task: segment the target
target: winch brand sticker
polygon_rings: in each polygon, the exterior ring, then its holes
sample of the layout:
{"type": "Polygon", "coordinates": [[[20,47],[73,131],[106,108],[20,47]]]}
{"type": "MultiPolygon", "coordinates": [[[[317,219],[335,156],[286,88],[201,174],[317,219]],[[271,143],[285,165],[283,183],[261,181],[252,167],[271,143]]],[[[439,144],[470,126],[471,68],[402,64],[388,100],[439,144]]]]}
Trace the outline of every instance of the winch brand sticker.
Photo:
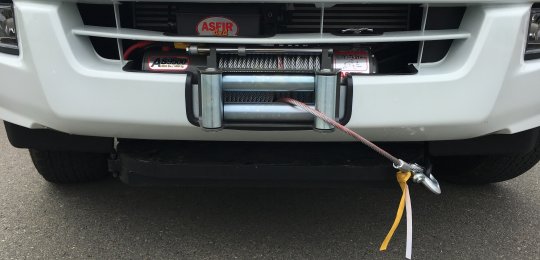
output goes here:
{"type": "Polygon", "coordinates": [[[222,17],[209,17],[200,21],[197,25],[196,29],[198,34],[202,36],[237,36],[239,29],[236,23],[228,18],[222,17]]]}
{"type": "Polygon", "coordinates": [[[189,60],[187,57],[181,56],[148,56],[148,69],[152,71],[183,71],[188,68],[189,60]]]}
{"type": "Polygon", "coordinates": [[[366,51],[359,50],[361,51],[338,51],[334,52],[334,68],[342,70],[342,75],[349,73],[366,73],[366,74],[370,72],[370,68],[369,53],[366,51]]]}

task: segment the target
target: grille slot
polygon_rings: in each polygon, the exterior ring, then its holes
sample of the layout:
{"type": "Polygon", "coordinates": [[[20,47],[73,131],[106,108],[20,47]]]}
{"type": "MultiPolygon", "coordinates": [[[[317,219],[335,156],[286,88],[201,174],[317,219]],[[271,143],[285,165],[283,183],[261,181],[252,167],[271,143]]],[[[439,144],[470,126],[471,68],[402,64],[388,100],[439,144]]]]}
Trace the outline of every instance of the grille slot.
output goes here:
{"type": "MultiPolygon", "coordinates": [[[[380,5],[358,4],[342,4],[325,8],[324,17],[324,32],[334,32],[349,28],[371,28],[381,32],[390,31],[410,30],[410,15],[411,5],[380,5]]],[[[286,22],[283,32],[299,33],[318,32],[320,29],[320,20],[321,10],[312,4],[299,4],[293,6],[292,10],[287,10],[285,14],[286,22]]]]}
{"type": "Polygon", "coordinates": [[[176,16],[177,4],[158,3],[154,3],[143,2],[139,3],[133,3],[133,23],[135,28],[157,31],[166,32],[172,32],[176,31],[176,16]]]}

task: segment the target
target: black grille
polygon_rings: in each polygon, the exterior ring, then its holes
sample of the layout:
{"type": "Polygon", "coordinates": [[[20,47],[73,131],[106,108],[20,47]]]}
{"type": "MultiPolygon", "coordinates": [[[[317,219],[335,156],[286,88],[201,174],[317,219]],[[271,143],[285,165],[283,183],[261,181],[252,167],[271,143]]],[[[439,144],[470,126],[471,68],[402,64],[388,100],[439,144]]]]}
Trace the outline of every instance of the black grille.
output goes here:
{"type": "MultiPolygon", "coordinates": [[[[411,5],[378,5],[356,4],[343,4],[325,8],[324,13],[324,29],[331,32],[338,31],[349,28],[371,28],[377,31],[401,31],[410,29],[410,21],[411,5]]],[[[320,28],[321,9],[312,4],[301,4],[293,6],[290,10],[286,10],[285,17],[284,32],[296,32],[300,33],[313,32],[318,32],[320,28]]]]}
{"type": "Polygon", "coordinates": [[[135,28],[157,31],[166,32],[171,32],[176,31],[176,15],[175,15],[177,8],[177,4],[157,3],[133,3],[133,24],[135,28]]]}
{"type": "MultiPolygon", "coordinates": [[[[387,4],[383,5],[363,4],[341,4],[325,8],[324,32],[338,32],[344,29],[353,28],[372,28],[378,32],[411,30],[416,29],[420,23],[419,6],[406,4],[387,4]]],[[[320,22],[321,10],[313,4],[249,4],[250,8],[257,5],[261,19],[261,32],[266,35],[276,33],[311,33],[320,31],[320,22]]],[[[165,3],[137,2],[132,4],[133,28],[173,33],[177,31],[176,15],[178,11],[192,8],[200,9],[216,7],[223,8],[230,8],[232,4],[211,4],[183,3],[165,3]]],[[[242,4],[234,4],[234,6],[242,6],[242,4]]]]}
{"type": "MultiPolygon", "coordinates": [[[[259,31],[263,37],[277,33],[316,33],[320,31],[320,9],[313,4],[270,4],[266,3],[232,4],[209,3],[147,2],[122,2],[120,9],[121,27],[157,31],[172,34],[178,33],[177,22],[177,13],[182,12],[198,11],[216,13],[233,11],[247,13],[245,10],[255,10],[261,20],[259,31]]],[[[422,8],[417,4],[339,4],[332,7],[325,7],[324,31],[334,33],[347,28],[372,28],[379,32],[411,30],[419,30],[422,17],[422,8]]],[[[363,47],[370,47],[378,62],[378,74],[409,73],[409,64],[417,62],[419,42],[410,42],[388,43],[383,42],[368,44],[363,47]]],[[[462,6],[445,6],[443,7],[431,7],[427,19],[426,29],[431,30],[454,29],[459,28],[466,9],[462,6]]],[[[108,27],[116,27],[113,6],[100,4],[78,4],[81,17],[85,25],[108,27]]],[[[446,56],[453,40],[431,41],[425,43],[422,62],[437,62],[446,56]]],[[[93,47],[100,56],[110,59],[119,59],[117,41],[113,38],[90,37],[93,47]]],[[[124,50],[130,47],[135,41],[123,40],[124,50]]]]}

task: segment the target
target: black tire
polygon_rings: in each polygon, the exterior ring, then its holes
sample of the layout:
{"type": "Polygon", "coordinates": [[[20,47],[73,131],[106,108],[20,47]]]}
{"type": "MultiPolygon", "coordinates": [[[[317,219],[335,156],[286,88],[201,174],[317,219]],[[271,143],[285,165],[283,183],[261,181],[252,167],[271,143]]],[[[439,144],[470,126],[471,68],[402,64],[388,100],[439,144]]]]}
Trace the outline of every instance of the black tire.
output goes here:
{"type": "Polygon", "coordinates": [[[463,184],[486,184],[500,182],[512,179],[525,173],[537,164],[540,160],[540,145],[537,144],[536,148],[530,152],[522,154],[506,155],[481,156],[467,157],[438,157],[433,159],[434,169],[434,175],[449,182],[463,184]]]}
{"type": "Polygon", "coordinates": [[[46,180],[53,183],[65,184],[72,183],[81,183],[103,179],[109,175],[107,163],[108,154],[57,151],[45,151],[30,149],[30,155],[33,162],[40,175],[46,180]]]}

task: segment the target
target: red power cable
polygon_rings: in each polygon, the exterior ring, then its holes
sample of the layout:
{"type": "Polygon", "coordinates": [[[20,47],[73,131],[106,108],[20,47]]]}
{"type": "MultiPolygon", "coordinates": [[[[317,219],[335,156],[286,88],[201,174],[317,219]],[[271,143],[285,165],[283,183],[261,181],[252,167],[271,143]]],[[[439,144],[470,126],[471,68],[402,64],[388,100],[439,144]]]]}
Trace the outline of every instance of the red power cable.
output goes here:
{"type": "Polygon", "coordinates": [[[140,41],[130,46],[124,53],[123,57],[126,61],[128,59],[131,54],[131,53],[140,48],[143,48],[153,43],[150,41],[140,41]]]}

